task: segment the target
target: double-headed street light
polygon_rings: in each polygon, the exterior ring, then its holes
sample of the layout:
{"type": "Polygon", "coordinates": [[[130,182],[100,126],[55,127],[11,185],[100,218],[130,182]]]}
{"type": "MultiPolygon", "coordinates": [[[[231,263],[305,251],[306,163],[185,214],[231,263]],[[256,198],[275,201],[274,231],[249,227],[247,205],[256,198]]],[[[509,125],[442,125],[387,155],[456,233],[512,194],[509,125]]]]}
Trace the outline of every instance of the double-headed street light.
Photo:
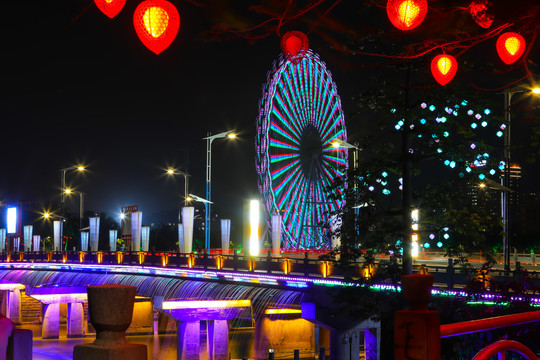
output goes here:
{"type": "Polygon", "coordinates": [[[210,248],[210,241],[211,219],[211,155],[211,147],[212,143],[215,139],[219,139],[224,138],[232,139],[236,138],[236,133],[234,129],[230,131],[226,131],[215,135],[211,135],[211,133],[207,133],[207,137],[204,137],[203,140],[206,140],[207,149],[206,154],[206,198],[205,200],[209,203],[205,203],[206,207],[205,216],[205,247],[209,252],[210,248]]]}
{"type": "MultiPolygon", "coordinates": [[[[504,175],[501,180],[501,185],[507,188],[511,189],[511,173],[510,169],[511,159],[511,101],[513,96],[518,93],[531,93],[536,95],[540,94],[540,88],[537,87],[533,88],[523,84],[514,87],[505,89],[502,93],[504,96],[504,106],[505,122],[506,126],[504,134],[504,156],[505,166],[504,175]]],[[[503,234],[503,261],[505,270],[510,270],[510,250],[511,234],[509,206],[509,191],[503,191],[501,195],[502,199],[503,234]]]]}
{"type": "Polygon", "coordinates": [[[65,194],[68,195],[75,194],[79,194],[80,200],[80,211],[79,215],[80,221],[80,227],[79,232],[81,232],[83,227],[82,228],[82,223],[84,215],[84,197],[85,193],[75,190],[68,188],[66,189],[65,190],[65,194]]]}
{"type": "Polygon", "coordinates": [[[65,215],[65,205],[66,183],[66,172],[69,171],[77,171],[82,172],[86,169],[84,165],[78,165],[76,166],[72,166],[60,169],[61,175],[61,216],[64,217],[65,215]]]}

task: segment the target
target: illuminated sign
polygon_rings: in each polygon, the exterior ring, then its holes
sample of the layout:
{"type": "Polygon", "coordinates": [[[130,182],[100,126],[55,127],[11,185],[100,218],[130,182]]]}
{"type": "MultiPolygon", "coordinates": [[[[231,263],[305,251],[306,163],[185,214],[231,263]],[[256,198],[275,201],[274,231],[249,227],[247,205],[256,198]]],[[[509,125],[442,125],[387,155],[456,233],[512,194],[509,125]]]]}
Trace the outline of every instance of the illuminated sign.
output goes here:
{"type": "Polygon", "coordinates": [[[7,209],[7,232],[8,234],[12,234],[16,233],[17,225],[17,208],[15,207],[10,207],[8,208],[7,209]]]}

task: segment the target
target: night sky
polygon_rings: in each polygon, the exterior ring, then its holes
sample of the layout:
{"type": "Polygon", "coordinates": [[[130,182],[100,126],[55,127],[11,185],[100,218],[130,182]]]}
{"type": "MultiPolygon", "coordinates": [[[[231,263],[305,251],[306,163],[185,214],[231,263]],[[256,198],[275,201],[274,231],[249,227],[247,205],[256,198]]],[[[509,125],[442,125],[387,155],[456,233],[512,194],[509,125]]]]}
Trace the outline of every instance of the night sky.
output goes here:
{"type": "MultiPolygon", "coordinates": [[[[213,144],[212,208],[224,218],[238,219],[242,214],[245,201],[258,196],[255,166],[255,129],[262,86],[273,63],[280,53],[279,38],[275,35],[256,41],[238,40],[208,42],[202,34],[217,23],[229,19],[223,7],[200,7],[188,2],[173,1],[180,13],[181,21],[179,33],[170,47],[157,57],[138,40],[131,18],[138,2],[128,0],[122,12],[112,20],[102,14],[92,1],[41,1],[11,2],[5,5],[2,23],[3,65],[0,82],[2,90],[1,103],[0,201],[8,204],[24,201],[34,208],[59,202],[60,168],[81,163],[88,164],[88,172],[83,176],[73,173],[67,173],[67,184],[86,194],[85,209],[117,217],[121,206],[138,205],[143,212],[143,224],[146,215],[178,209],[184,192],[183,176],[173,180],[163,175],[169,165],[190,174],[190,192],[205,197],[205,179],[206,143],[202,139],[206,134],[235,129],[240,133],[236,141],[217,140],[213,144]]],[[[365,125],[362,118],[346,118],[353,109],[351,98],[371,84],[366,83],[373,70],[341,65],[352,60],[333,56],[331,46],[314,33],[311,47],[327,62],[341,97],[349,134],[354,137],[365,125]]],[[[383,11],[370,21],[390,27],[383,11]]],[[[78,199],[68,201],[67,205],[75,213],[78,208],[78,199]]],[[[247,8],[250,2],[239,2],[247,8]]]]}

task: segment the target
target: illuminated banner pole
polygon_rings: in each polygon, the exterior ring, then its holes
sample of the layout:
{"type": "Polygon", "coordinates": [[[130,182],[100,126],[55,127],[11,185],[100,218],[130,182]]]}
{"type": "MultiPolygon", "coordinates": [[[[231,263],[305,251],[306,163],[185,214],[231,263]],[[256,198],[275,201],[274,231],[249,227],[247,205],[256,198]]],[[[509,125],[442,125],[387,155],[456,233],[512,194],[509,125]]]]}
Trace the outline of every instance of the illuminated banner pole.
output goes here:
{"type": "Polygon", "coordinates": [[[18,236],[14,238],[13,239],[13,251],[18,252],[20,248],[20,237],[18,236]]]}
{"type": "Polygon", "coordinates": [[[0,231],[0,251],[4,252],[3,251],[5,250],[6,238],[6,230],[5,228],[1,228],[0,231]]]}
{"type": "Polygon", "coordinates": [[[62,225],[61,221],[54,221],[53,224],[54,233],[53,238],[53,249],[54,251],[58,251],[60,249],[61,243],[61,238],[60,240],[61,234],[61,225],[62,225]]]}
{"type": "Polygon", "coordinates": [[[183,224],[178,224],[178,252],[183,252],[184,248],[184,233],[183,224]]]}
{"type": "Polygon", "coordinates": [[[31,225],[28,225],[24,226],[24,251],[28,251],[27,252],[31,251],[31,244],[33,233],[33,226],[31,225]]]}
{"type": "Polygon", "coordinates": [[[98,217],[93,217],[89,218],[89,238],[91,249],[92,250],[97,251],[99,246],[99,238],[100,218],[98,217]]]}
{"type": "Polygon", "coordinates": [[[149,247],[150,233],[150,227],[146,226],[143,226],[142,229],[142,251],[148,252],[149,247]]]}
{"type": "Polygon", "coordinates": [[[192,253],[193,232],[194,208],[195,207],[183,207],[182,210],[183,235],[183,242],[184,248],[180,252],[187,253],[192,253]]]}
{"type": "Polygon", "coordinates": [[[273,215],[272,216],[272,229],[271,233],[272,239],[273,252],[275,255],[279,255],[281,250],[280,246],[281,242],[281,234],[282,220],[281,215],[275,214],[273,215]]]}
{"type": "Polygon", "coordinates": [[[221,222],[221,246],[223,253],[228,252],[229,248],[230,238],[230,232],[231,220],[229,219],[222,219],[221,222]]]}
{"type": "Polygon", "coordinates": [[[89,233],[87,232],[81,232],[81,251],[88,251],[89,239],[89,233]]]}
{"type": "Polygon", "coordinates": [[[142,212],[138,211],[131,213],[132,243],[132,251],[140,251],[141,247],[141,242],[142,220],[142,212]]]}
{"type": "Polygon", "coordinates": [[[117,238],[118,231],[116,230],[109,230],[109,245],[110,251],[116,251],[117,238]]]}
{"type": "Polygon", "coordinates": [[[40,251],[40,245],[41,239],[40,235],[33,235],[33,251],[36,252],[40,251]]]}
{"type": "Polygon", "coordinates": [[[251,200],[250,205],[250,230],[249,251],[251,256],[259,256],[259,231],[258,233],[259,227],[259,200],[251,200]]]}

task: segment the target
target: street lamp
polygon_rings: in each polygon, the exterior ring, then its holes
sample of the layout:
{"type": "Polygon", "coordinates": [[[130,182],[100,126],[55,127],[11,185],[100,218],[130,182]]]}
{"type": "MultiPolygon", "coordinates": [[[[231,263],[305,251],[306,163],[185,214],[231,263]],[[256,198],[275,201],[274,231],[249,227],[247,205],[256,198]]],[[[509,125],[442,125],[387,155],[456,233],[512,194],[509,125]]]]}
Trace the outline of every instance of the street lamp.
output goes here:
{"type": "Polygon", "coordinates": [[[215,135],[211,135],[211,133],[207,133],[207,137],[204,137],[203,140],[206,140],[207,149],[206,154],[206,199],[207,203],[205,203],[206,208],[205,215],[205,249],[210,250],[211,207],[212,202],[211,201],[211,148],[212,142],[216,139],[225,138],[232,139],[236,138],[236,133],[234,129],[230,131],[226,131],[215,135]]]}
{"type": "MultiPolygon", "coordinates": [[[[511,188],[510,172],[511,154],[511,101],[513,96],[518,93],[527,93],[540,94],[540,88],[536,87],[532,88],[522,84],[509,89],[504,89],[502,93],[504,96],[504,106],[505,122],[506,126],[504,134],[504,157],[505,165],[504,174],[500,184],[507,188],[511,188]]],[[[503,234],[503,261],[505,270],[510,270],[510,247],[511,237],[510,239],[509,202],[508,198],[509,194],[509,191],[503,191],[501,195],[502,199],[503,234]]]]}
{"type": "Polygon", "coordinates": [[[77,171],[82,172],[86,169],[84,165],[75,165],[77,166],[72,166],[60,169],[61,175],[61,216],[64,217],[65,215],[65,204],[66,184],[66,172],[69,171],[77,171]]]}
{"type": "Polygon", "coordinates": [[[347,142],[338,138],[337,138],[332,142],[332,146],[335,148],[341,148],[354,149],[353,156],[353,168],[356,170],[358,167],[358,153],[360,150],[359,146],[358,148],[358,143],[355,143],[354,145],[347,142]]]}
{"type": "Polygon", "coordinates": [[[85,193],[75,190],[67,188],[64,193],[68,195],[73,194],[79,194],[80,200],[80,212],[79,216],[80,220],[80,227],[79,232],[83,231],[82,230],[82,223],[84,215],[84,197],[85,193]]]}
{"type": "Polygon", "coordinates": [[[182,175],[184,178],[184,205],[187,206],[189,201],[188,190],[189,179],[190,175],[188,173],[178,170],[172,168],[168,168],[170,169],[167,169],[166,173],[171,176],[174,175],[182,175]]]}

